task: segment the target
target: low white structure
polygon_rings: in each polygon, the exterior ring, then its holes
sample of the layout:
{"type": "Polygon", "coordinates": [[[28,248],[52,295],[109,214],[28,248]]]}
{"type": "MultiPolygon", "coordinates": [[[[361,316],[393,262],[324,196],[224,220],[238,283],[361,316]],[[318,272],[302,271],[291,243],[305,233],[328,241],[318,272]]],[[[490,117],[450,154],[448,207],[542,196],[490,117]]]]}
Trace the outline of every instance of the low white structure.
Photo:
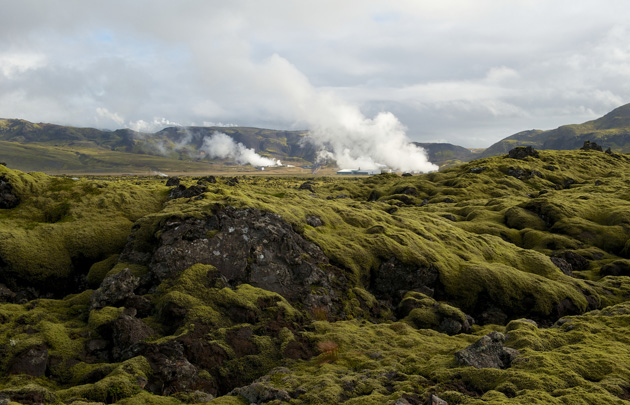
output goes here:
{"type": "Polygon", "coordinates": [[[337,171],[338,176],[339,175],[374,175],[381,174],[381,170],[379,169],[375,169],[363,170],[359,168],[360,169],[344,169],[337,171]]]}

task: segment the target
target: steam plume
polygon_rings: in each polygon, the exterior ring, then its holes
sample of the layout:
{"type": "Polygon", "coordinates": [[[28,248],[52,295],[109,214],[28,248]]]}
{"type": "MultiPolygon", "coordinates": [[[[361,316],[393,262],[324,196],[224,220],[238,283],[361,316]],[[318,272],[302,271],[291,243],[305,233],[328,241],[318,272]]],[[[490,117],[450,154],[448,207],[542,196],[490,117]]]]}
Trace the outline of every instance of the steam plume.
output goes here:
{"type": "Polygon", "coordinates": [[[406,171],[426,172],[438,170],[438,166],[430,163],[424,150],[412,144],[405,134],[405,128],[392,113],[382,112],[371,118],[366,117],[357,107],[332,93],[315,88],[304,74],[288,61],[278,55],[272,55],[263,66],[263,71],[273,84],[273,91],[282,92],[286,101],[285,108],[292,111],[297,122],[311,129],[307,141],[320,148],[320,157],[334,159],[340,167],[349,168],[375,169],[387,167],[395,170],[406,171]]]}
{"type": "Polygon", "coordinates": [[[256,153],[254,149],[248,148],[241,143],[237,143],[227,134],[216,131],[209,137],[204,138],[203,143],[200,149],[204,152],[211,158],[232,159],[238,164],[244,165],[249,164],[253,166],[277,166],[281,164],[280,160],[271,159],[263,157],[256,153]]]}

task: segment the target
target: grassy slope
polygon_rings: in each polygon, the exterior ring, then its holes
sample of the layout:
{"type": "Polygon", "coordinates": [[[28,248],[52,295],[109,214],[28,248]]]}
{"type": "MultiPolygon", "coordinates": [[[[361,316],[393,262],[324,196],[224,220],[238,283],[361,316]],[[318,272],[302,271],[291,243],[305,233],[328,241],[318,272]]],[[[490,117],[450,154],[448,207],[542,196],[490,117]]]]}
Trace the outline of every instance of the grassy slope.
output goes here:
{"type": "MultiPolygon", "coordinates": [[[[517,160],[497,158],[479,160],[438,173],[409,177],[389,175],[350,179],[314,178],[315,193],[297,188],[305,179],[241,177],[238,186],[227,186],[222,179],[200,200],[177,199],[164,203],[166,188],[155,180],[97,181],[57,179],[38,174],[25,174],[0,167],[26,199],[18,208],[0,212],[0,255],[27,281],[49,280],[72,270],[73,256],[85,251],[93,262],[119,252],[134,220],[150,236],[162,219],[172,216],[199,216],[218,204],[254,207],[278,213],[306,237],[321,246],[331,260],[346,269],[357,293],[374,300],[366,290],[373,270],[392,255],[406,263],[437,266],[444,290],[438,299],[467,312],[476,310],[482,299],[497,303],[513,320],[506,325],[474,326],[472,333],[449,336],[428,329],[415,329],[409,319],[369,323],[353,301],[348,303],[348,319],[335,322],[315,321],[306,333],[313,342],[333,342],[339,349],[306,361],[286,360],[271,347],[291,341],[288,334],[258,342],[266,359],[263,375],[275,366],[286,366],[261,378],[264,385],[305,392],[292,403],[389,403],[405,394],[425,397],[433,391],[450,403],[626,403],[630,389],[630,356],[627,351],[630,286],[629,277],[601,277],[599,270],[604,264],[629,258],[630,158],[594,152],[541,152],[540,159],[517,160]],[[508,344],[522,353],[508,370],[480,369],[456,366],[453,354],[492,330],[508,332],[508,344]],[[568,297],[584,315],[566,317],[549,329],[516,320],[519,316],[552,317],[555,304],[568,297]],[[570,249],[589,259],[589,267],[572,278],[561,273],[550,261],[549,254],[570,249]],[[305,222],[306,215],[320,216],[325,225],[314,229],[305,222]],[[587,312],[587,295],[605,309],[587,312]],[[536,297],[530,307],[523,304],[523,298],[536,297]]],[[[24,305],[0,304],[2,342],[13,342],[3,358],[3,368],[11,354],[36,343],[47,343],[53,355],[72,363],[87,337],[98,325],[117,316],[121,309],[87,310],[91,290],[60,300],[37,300],[24,305]]],[[[84,398],[93,400],[132,397],[137,401],[177,403],[175,398],[148,397],[133,384],[136,378],[150,372],[142,357],[121,364],[96,365],[80,362],[71,368],[54,369],[48,378],[5,377],[0,384],[6,390],[37,383],[58,399],[84,398]],[[87,383],[82,376],[97,369],[106,377],[87,383]]],[[[160,303],[175,298],[193,308],[180,335],[205,318],[225,329],[236,326],[222,309],[226,301],[256,310],[256,298],[270,293],[251,288],[198,290],[198,284],[212,268],[192,267],[173,284],[161,286],[155,297],[160,303]]],[[[111,267],[111,263],[91,273],[95,285],[111,267]]],[[[302,317],[289,303],[281,300],[282,313],[302,317]]],[[[247,367],[241,358],[232,358],[227,367],[247,367]]],[[[234,397],[222,397],[212,403],[236,403],[234,397]]],[[[160,331],[158,319],[144,319],[160,331]]],[[[211,339],[222,339],[220,329],[211,339]]]]}
{"type": "Polygon", "coordinates": [[[616,109],[598,119],[580,124],[562,126],[556,129],[547,131],[535,130],[524,131],[508,137],[492,145],[482,153],[481,157],[497,156],[506,153],[511,149],[518,146],[532,146],[538,149],[569,150],[580,148],[586,140],[594,141],[605,149],[610,148],[615,152],[621,152],[626,153],[630,152],[630,103],[616,109]]]}
{"type": "Polygon", "coordinates": [[[281,160],[286,163],[309,164],[314,160],[316,151],[312,146],[301,144],[306,131],[288,131],[243,127],[173,127],[151,134],[134,132],[130,130],[104,131],[92,128],[80,128],[41,123],[37,124],[23,120],[9,119],[0,119],[0,159],[12,167],[27,171],[42,171],[50,173],[93,173],[97,172],[146,174],[148,169],[181,173],[202,172],[204,164],[198,162],[204,139],[217,131],[228,133],[234,140],[256,150],[260,155],[281,160]]]}

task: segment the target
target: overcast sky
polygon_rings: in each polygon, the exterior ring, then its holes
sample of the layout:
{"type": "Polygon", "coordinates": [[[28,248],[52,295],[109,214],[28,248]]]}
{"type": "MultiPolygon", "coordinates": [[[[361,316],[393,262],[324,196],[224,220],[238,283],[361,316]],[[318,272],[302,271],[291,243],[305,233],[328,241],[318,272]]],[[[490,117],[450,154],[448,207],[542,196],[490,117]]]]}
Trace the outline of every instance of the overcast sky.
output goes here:
{"type": "Polygon", "coordinates": [[[234,124],[282,129],[307,129],[323,116],[309,113],[313,108],[322,111],[322,100],[331,100],[330,105],[355,106],[368,119],[382,112],[392,112],[406,128],[409,139],[424,142],[446,141],[469,147],[485,147],[511,134],[531,128],[551,129],[561,125],[588,121],[630,101],[630,1],[615,1],[395,0],[237,1],[188,0],[170,1],[0,0],[0,117],[111,129],[127,127],[151,132],[173,124],[190,125],[234,124]]]}

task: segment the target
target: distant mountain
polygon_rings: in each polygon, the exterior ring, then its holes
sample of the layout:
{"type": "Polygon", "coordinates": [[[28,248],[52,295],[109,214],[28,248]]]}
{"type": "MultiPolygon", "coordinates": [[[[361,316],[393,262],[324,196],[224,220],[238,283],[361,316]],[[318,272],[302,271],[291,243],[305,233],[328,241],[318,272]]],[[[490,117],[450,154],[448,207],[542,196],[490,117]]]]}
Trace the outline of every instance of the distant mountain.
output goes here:
{"type": "Polygon", "coordinates": [[[586,140],[595,142],[605,149],[610,148],[615,152],[630,152],[630,103],[615,109],[601,118],[581,124],[565,125],[553,130],[528,130],[510,136],[492,145],[483,152],[480,157],[489,157],[504,154],[514,147],[521,146],[532,146],[537,149],[570,150],[580,148],[586,140]]]}
{"type": "Polygon", "coordinates": [[[414,144],[423,148],[427,153],[429,161],[441,167],[448,167],[463,163],[468,162],[481,156],[479,152],[475,152],[460,146],[447,143],[422,143],[414,142],[414,144]]]}
{"type": "MultiPolygon", "coordinates": [[[[142,133],[126,129],[109,131],[92,128],[81,128],[43,123],[35,123],[18,119],[0,119],[0,160],[9,163],[14,169],[43,171],[65,169],[75,172],[80,169],[101,171],[124,167],[133,167],[133,159],[158,167],[163,166],[165,161],[173,159],[184,162],[195,162],[208,161],[202,147],[205,139],[218,131],[229,135],[235,142],[243,144],[246,148],[253,149],[261,156],[280,160],[284,162],[311,164],[315,159],[317,151],[312,145],[302,142],[307,131],[289,131],[242,127],[175,127],[167,128],[155,133],[142,133]],[[149,155],[157,158],[140,157],[135,158],[131,154],[149,155]]],[[[187,170],[195,165],[181,165],[187,170]]]]}

